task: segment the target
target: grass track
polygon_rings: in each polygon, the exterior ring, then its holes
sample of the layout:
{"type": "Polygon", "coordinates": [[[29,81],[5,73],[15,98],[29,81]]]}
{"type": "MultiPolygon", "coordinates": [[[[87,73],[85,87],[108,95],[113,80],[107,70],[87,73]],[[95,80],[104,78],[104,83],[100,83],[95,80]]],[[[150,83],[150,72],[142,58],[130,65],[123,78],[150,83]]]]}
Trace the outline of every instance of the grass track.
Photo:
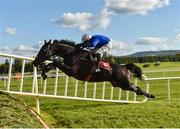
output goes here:
{"type": "MultiPolygon", "coordinates": [[[[156,100],[149,100],[145,103],[139,104],[131,104],[113,103],[97,102],[83,101],[60,99],[54,99],[42,98],[40,102],[41,102],[41,114],[45,121],[55,127],[75,128],[180,128],[180,80],[172,80],[171,83],[171,101],[168,101],[167,94],[167,81],[154,81],[150,83],[150,92],[156,96],[156,100]]],[[[158,70],[171,69],[176,69],[180,67],[180,62],[176,63],[168,63],[161,63],[160,68],[155,68],[151,63],[151,67],[142,69],[145,70],[158,70]]],[[[35,102],[33,97],[22,97],[28,105],[35,108],[35,102]]],[[[22,89],[26,91],[31,91],[32,79],[30,79],[25,81],[26,85],[27,86],[22,89]]],[[[47,91],[49,93],[53,93],[53,89],[54,81],[50,79],[48,84],[47,91]]],[[[163,73],[147,73],[146,75],[149,77],[162,77],[163,73]]],[[[166,76],[180,76],[180,72],[171,72],[164,75],[166,76]]],[[[11,89],[17,90],[15,85],[19,85],[19,82],[15,81],[11,84],[11,89]]],[[[63,89],[65,87],[58,87],[58,94],[64,94],[63,89]]],[[[74,95],[73,89],[70,85],[68,95],[74,95]]],[[[100,86],[96,86],[98,87],[97,98],[102,93],[100,86]]],[[[107,98],[110,93],[110,86],[108,86],[106,92],[107,98]]],[[[139,82],[140,87],[144,88],[145,86],[144,82],[139,82]]],[[[84,87],[81,85],[78,90],[84,90],[84,87]]],[[[92,97],[92,91],[87,95],[92,97]]],[[[115,93],[113,98],[117,98],[117,94],[115,93]]],[[[83,96],[82,92],[77,96],[83,96]]],[[[88,86],[89,89],[94,87],[88,86]]],[[[62,79],[60,83],[64,83],[62,79]]],[[[40,87],[40,91],[42,92],[42,88],[40,87]]],[[[0,82],[0,87],[2,83],[4,82],[0,82]]],[[[131,97],[133,94],[131,92],[131,97]]],[[[143,65],[139,64],[141,66],[143,65]]],[[[138,97],[140,99],[142,98],[138,97]]]]}
{"type": "MultiPolygon", "coordinates": [[[[96,102],[80,101],[74,100],[56,99],[41,99],[41,114],[46,118],[47,122],[55,127],[78,128],[121,128],[159,128],[164,127],[162,128],[180,127],[180,122],[179,124],[180,119],[179,114],[180,116],[180,104],[177,99],[177,101],[171,101],[171,102],[159,100],[151,101],[141,104],[133,104],[111,103],[96,102]]],[[[31,103],[31,106],[35,106],[35,105],[31,103]]]]}
{"type": "Polygon", "coordinates": [[[30,109],[26,106],[24,104],[21,100],[13,95],[10,95],[6,93],[0,92],[0,128],[41,128],[43,127],[32,114],[30,111],[30,109]]]}

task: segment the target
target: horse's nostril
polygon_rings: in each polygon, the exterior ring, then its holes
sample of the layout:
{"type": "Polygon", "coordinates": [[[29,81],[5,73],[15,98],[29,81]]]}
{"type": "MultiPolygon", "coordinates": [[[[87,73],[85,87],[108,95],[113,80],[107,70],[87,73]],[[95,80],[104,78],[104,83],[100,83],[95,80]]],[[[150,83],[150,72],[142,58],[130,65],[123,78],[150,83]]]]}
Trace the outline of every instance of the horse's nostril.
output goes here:
{"type": "Polygon", "coordinates": [[[32,64],[37,67],[37,65],[38,65],[36,61],[33,61],[32,64]]]}

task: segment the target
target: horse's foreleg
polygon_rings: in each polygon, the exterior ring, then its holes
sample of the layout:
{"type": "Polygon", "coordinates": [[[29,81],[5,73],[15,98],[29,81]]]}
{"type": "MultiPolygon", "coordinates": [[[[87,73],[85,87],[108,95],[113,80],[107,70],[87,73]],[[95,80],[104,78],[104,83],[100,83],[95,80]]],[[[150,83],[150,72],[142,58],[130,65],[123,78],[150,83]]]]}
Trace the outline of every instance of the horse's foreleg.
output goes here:
{"type": "Polygon", "coordinates": [[[74,72],[73,68],[70,67],[63,63],[58,60],[54,59],[56,60],[53,60],[53,65],[57,67],[62,71],[68,75],[69,76],[73,76],[74,74],[74,72]]]}
{"type": "Polygon", "coordinates": [[[41,75],[45,81],[46,77],[47,79],[47,72],[53,68],[54,68],[54,64],[52,63],[51,63],[47,65],[43,65],[42,67],[42,71],[41,75]]]}
{"type": "Polygon", "coordinates": [[[131,85],[128,90],[133,91],[138,95],[143,95],[147,97],[148,98],[155,98],[155,96],[144,91],[139,87],[137,86],[131,85]]]}

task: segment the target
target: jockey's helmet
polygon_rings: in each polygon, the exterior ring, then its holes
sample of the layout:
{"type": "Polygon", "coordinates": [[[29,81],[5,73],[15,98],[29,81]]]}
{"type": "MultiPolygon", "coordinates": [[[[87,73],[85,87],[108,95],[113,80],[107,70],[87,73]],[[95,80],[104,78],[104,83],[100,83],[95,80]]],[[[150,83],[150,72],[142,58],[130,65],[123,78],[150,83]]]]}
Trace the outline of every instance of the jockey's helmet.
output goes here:
{"type": "Polygon", "coordinates": [[[82,42],[84,42],[90,39],[91,37],[91,35],[87,34],[83,34],[83,35],[81,39],[82,42]]]}

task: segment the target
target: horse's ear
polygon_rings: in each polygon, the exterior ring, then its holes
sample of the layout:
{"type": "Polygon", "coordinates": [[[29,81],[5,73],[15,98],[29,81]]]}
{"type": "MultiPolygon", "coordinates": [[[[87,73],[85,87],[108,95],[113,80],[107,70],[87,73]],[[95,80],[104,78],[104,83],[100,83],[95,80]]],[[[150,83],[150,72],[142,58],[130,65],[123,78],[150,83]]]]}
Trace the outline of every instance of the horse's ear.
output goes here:
{"type": "Polygon", "coordinates": [[[47,42],[50,43],[51,43],[51,39],[47,42]]]}
{"type": "Polygon", "coordinates": [[[46,46],[50,44],[51,44],[51,40],[48,41],[48,43],[45,39],[44,42],[46,46]]]}

